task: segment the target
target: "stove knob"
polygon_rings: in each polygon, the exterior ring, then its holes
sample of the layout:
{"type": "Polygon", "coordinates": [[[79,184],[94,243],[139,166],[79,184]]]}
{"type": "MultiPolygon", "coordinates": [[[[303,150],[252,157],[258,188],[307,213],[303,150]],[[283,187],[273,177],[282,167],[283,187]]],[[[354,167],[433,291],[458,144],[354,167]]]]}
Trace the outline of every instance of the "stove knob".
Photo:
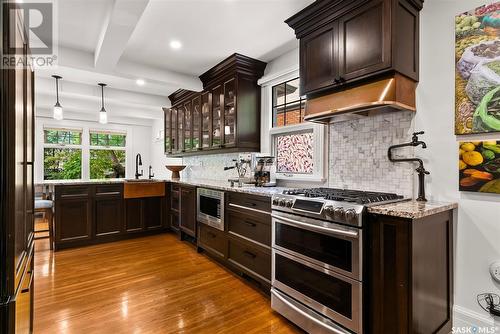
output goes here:
{"type": "Polygon", "coordinates": [[[277,198],[273,198],[272,203],[274,205],[278,205],[279,201],[279,199],[277,198]]]}
{"type": "Polygon", "coordinates": [[[343,220],[344,218],[345,212],[343,208],[341,207],[337,207],[333,209],[333,214],[335,219],[338,220],[343,220]]]}
{"type": "Polygon", "coordinates": [[[324,210],[324,211],[327,215],[332,216],[334,212],[334,210],[333,206],[328,205],[330,206],[325,206],[323,210],[324,210]]]}
{"type": "Polygon", "coordinates": [[[285,207],[284,206],[286,205],[286,200],[282,198],[282,199],[279,200],[279,206],[285,207]]]}
{"type": "Polygon", "coordinates": [[[352,223],[356,223],[357,221],[358,215],[354,209],[347,209],[345,212],[345,218],[347,222],[352,223]]]}
{"type": "Polygon", "coordinates": [[[286,207],[290,208],[292,207],[294,202],[292,201],[294,200],[287,200],[285,204],[286,206],[286,207]]]}

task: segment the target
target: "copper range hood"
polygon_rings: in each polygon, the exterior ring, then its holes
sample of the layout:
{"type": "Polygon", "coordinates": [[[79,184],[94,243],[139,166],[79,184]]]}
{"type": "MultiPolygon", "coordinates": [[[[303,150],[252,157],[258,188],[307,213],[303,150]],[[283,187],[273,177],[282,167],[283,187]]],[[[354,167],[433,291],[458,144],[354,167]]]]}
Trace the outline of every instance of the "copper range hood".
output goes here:
{"type": "Polygon", "coordinates": [[[415,111],[415,96],[416,82],[399,74],[393,76],[339,91],[323,96],[309,99],[306,101],[305,120],[320,123],[328,123],[363,116],[367,116],[382,112],[404,110],[415,111]]]}

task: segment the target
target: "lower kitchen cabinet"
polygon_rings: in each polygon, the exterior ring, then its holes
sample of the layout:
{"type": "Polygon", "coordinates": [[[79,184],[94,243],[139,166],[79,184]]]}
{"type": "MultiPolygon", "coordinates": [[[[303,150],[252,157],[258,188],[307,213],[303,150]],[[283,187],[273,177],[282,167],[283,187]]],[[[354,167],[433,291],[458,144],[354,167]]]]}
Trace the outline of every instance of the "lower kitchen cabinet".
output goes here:
{"type": "Polygon", "coordinates": [[[55,248],[57,249],[65,245],[76,245],[83,244],[92,238],[92,200],[89,187],[85,186],[66,186],[55,188],[55,248]]]}
{"type": "Polygon", "coordinates": [[[453,281],[453,211],[448,211],[417,219],[398,218],[380,215],[371,215],[368,227],[367,257],[369,286],[368,322],[367,327],[372,329],[370,333],[379,334],[416,333],[450,333],[452,329],[453,281]]]}
{"type": "Polygon", "coordinates": [[[167,227],[165,215],[168,210],[165,196],[124,199],[123,184],[62,185],[55,186],[55,250],[123,239],[133,236],[158,232],[163,232],[167,227]]]}
{"type": "Polygon", "coordinates": [[[180,190],[180,228],[181,232],[196,239],[196,200],[197,202],[196,193],[196,188],[194,187],[181,185],[180,190]]]}
{"type": "Polygon", "coordinates": [[[202,248],[208,252],[212,255],[221,259],[227,259],[227,254],[228,240],[225,232],[216,229],[204,224],[199,223],[198,226],[198,247],[202,248]]]}
{"type": "Polygon", "coordinates": [[[249,241],[233,237],[230,237],[228,243],[228,256],[227,256],[229,263],[234,266],[243,273],[248,275],[266,287],[270,287],[271,277],[271,253],[270,249],[258,246],[249,241]]]}

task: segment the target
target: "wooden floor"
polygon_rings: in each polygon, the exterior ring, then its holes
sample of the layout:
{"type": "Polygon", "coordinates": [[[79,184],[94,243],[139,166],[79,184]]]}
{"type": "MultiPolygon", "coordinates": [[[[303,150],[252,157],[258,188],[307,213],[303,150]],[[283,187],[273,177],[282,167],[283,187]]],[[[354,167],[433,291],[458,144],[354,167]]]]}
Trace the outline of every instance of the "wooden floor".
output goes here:
{"type": "Polygon", "coordinates": [[[238,277],[205,256],[196,252],[195,248],[179,241],[173,234],[136,239],[52,253],[48,249],[47,239],[37,240],[35,259],[35,334],[96,333],[130,333],[134,334],[145,333],[300,333],[299,329],[270,309],[270,300],[238,277]]]}

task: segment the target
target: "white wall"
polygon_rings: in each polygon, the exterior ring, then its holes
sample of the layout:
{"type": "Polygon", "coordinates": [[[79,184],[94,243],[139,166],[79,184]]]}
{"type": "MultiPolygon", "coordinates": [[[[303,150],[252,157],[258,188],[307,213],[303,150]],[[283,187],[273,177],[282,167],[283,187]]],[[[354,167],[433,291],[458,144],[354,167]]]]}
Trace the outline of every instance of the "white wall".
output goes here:
{"type": "MultiPolygon", "coordinates": [[[[127,133],[126,144],[126,178],[133,178],[135,173],[135,157],[137,153],[141,153],[144,173],[145,178],[148,174],[148,167],[151,163],[151,137],[152,127],[148,123],[142,124],[130,124],[111,123],[103,125],[95,121],[87,121],[66,119],[58,121],[48,117],[37,116],[35,120],[35,155],[35,183],[43,180],[43,131],[44,127],[62,127],[83,129],[87,134],[89,129],[99,129],[106,130],[123,131],[127,133]]],[[[88,168],[88,158],[82,157],[82,177],[89,175],[88,168]]],[[[89,147],[88,135],[84,135],[82,139],[82,146],[89,147]]]]}
{"type": "Polygon", "coordinates": [[[469,318],[470,325],[480,325],[480,320],[491,323],[491,319],[478,305],[476,301],[477,294],[487,292],[500,293],[500,285],[492,280],[488,272],[488,266],[493,260],[500,259],[500,195],[493,195],[458,192],[458,147],[457,140],[474,140],[500,138],[500,133],[488,135],[454,136],[454,15],[487,3],[483,0],[472,0],[436,1],[425,1],[421,17],[421,36],[420,79],[417,92],[417,111],[415,119],[415,129],[425,130],[426,134],[421,138],[428,143],[428,149],[421,151],[426,163],[426,167],[431,173],[427,187],[431,200],[455,201],[459,203],[458,218],[456,229],[455,294],[456,325],[469,318]]]}

